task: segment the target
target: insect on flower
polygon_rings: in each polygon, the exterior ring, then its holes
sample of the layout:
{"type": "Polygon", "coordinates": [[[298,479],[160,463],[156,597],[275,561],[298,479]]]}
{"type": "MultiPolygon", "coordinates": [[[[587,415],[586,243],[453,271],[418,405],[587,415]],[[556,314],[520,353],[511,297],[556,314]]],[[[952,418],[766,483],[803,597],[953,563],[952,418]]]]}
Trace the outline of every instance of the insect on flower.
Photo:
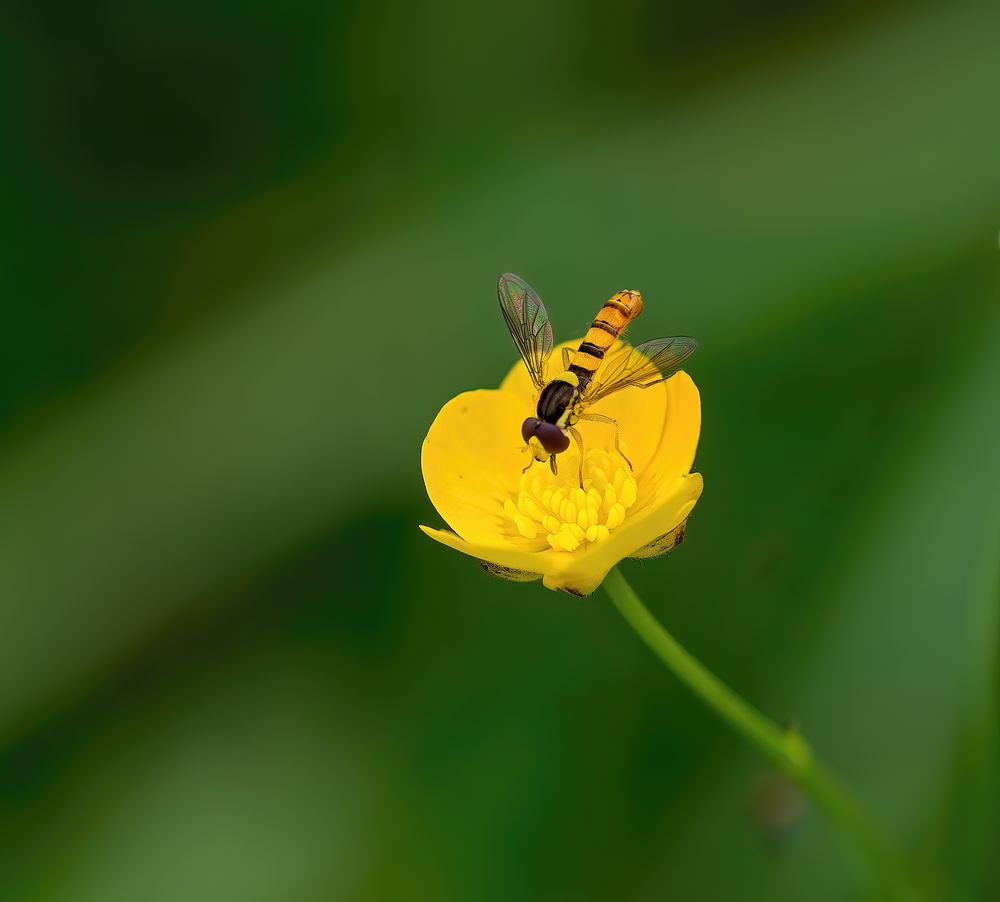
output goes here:
{"type": "Polygon", "coordinates": [[[592,593],[612,568],[625,558],[650,558],[670,551],[683,540],[689,515],[703,492],[703,475],[692,470],[702,424],[700,394],[691,377],[682,371],[666,377],[695,347],[692,339],[666,337],[631,348],[620,338],[623,329],[642,307],[636,292],[620,292],[603,307],[586,335],[553,347],[551,326],[539,297],[517,276],[504,275],[499,282],[500,305],[521,356],[498,387],[463,391],[446,402],[432,421],[421,448],[421,470],[429,498],[448,528],[420,527],[427,536],[476,560],[490,573],[515,581],[543,580],[544,586],[582,596],[592,593]],[[553,354],[562,356],[563,369],[553,379],[546,378],[546,363],[553,354]],[[512,439],[519,428],[531,454],[530,466],[523,467],[525,447],[512,439]],[[559,473],[556,458],[562,453],[567,466],[559,473]],[[590,410],[599,401],[600,416],[590,410]],[[537,415],[524,419],[533,406],[537,415]],[[623,391],[634,386],[646,391],[623,391]]]}
{"type": "Polygon", "coordinates": [[[525,418],[520,432],[532,457],[523,472],[527,472],[535,462],[548,462],[554,476],[558,473],[556,456],[568,450],[572,436],[580,451],[579,485],[584,483],[583,465],[585,457],[582,437],[574,425],[582,420],[606,424],[614,429],[615,448],[632,470],[632,464],[621,450],[619,425],[612,417],[588,411],[591,405],[616,392],[629,387],[648,388],[669,378],[697,348],[696,339],[683,336],[656,338],[632,347],[619,340],[628,326],[643,310],[643,299],[638,291],[620,290],[604,304],[575,352],[565,347],[562,352],[563,371],[550,380],[546,376],[547,362],[553,350],[553,332],[544,304],[530,286],[518,276],[505,272],[498,281],[498,294],[501,310],[509,331],[539,395],[535,417],[525,418]]]}

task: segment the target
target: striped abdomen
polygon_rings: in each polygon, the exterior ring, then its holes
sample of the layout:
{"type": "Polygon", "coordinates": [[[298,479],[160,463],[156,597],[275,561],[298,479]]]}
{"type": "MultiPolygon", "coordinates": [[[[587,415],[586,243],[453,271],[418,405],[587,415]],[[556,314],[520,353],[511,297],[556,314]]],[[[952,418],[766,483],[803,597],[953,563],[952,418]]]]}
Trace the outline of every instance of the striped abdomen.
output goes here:
{"type": "Polygon", "coordinates": [[[620,291],[604,304],[572,358],[568,369],[578,377],[580,384],[580,392],[584,391],[600,366],[606,353],[618,339],[630,322],[642,312],[643,302],[638,291],[620,291]]]}

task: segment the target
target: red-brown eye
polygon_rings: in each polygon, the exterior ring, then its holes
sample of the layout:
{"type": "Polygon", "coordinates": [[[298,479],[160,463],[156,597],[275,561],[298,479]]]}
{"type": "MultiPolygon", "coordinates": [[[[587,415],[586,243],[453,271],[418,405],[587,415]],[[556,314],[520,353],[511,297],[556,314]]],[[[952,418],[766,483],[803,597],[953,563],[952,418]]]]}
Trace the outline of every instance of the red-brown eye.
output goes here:
{"type": "Polygon", "coordinates": [[[523,439],[526,444],[535,433],[538,426],[541,421],[537,418],[527,418],[522,425],[521,430],[523,439]]]}
{"type": "Polygon", "coordinates": [[[570,439],[569,435],[553,423],[539,422],[534,433],[549,454],[556,454],[564,452],[569,447],[570,439]]]}

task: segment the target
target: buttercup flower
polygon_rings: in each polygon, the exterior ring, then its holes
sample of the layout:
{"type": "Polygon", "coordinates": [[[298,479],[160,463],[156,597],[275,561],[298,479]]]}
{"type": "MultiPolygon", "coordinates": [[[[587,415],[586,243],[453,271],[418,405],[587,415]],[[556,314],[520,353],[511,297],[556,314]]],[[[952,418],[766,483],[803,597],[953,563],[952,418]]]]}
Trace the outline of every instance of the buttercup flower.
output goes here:
{"type": "MultiPolygon", "coordinates": [[[[448,401],[432,423],[422,447],[422,471],[429,498],[451,530],[420,527],[431,538],[477,559],[492,574],[519,581],[542,579],[546,587],[586,596],[598,587],[610,569],[624,558],[649,558],[674,548],[682,540],[686,521],[702,490],[702,475],[690,472],[700,432],[700,396],[691,378],[683,371],[647,389],[631,388],[607,396],[594,410],[619,421],[622,450],[632,466],[615,450],[614,429],[600,422],[578,422],[584,444],[583,487],[579,484],[580,460],[576,444],[559,456],[558,477],[543,463],[535,463],[525,474],[521,472],[530,459],[521,440],[521,423],[534,412],[537,395],[524,365],[519,360],[498,389],[469,390],[448,401]]],[[[556,348],[552,359],[560,359],[562,347],[577,348],[579,340],[556,348]]]]}

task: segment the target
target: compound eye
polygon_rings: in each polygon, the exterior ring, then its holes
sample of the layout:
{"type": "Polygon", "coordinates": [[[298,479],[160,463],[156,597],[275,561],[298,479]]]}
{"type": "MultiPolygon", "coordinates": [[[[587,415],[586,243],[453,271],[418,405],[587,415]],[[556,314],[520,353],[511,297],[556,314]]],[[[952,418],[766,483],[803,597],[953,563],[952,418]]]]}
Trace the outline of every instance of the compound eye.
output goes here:
{"type": "Polygon", "coordinates": [[[557,454],[566,451],[569,446],[570,436],[553,423],[540,422],[535,433],[545,450],[550,454],[557,454]]]}
{"type": "Polygon", "coordinates": [[[522,425],[521,430],[523,440],[528,443],[531,437],[535,435],[538,426],[541,421],[537,418],[527,418],[522,425]]]}

